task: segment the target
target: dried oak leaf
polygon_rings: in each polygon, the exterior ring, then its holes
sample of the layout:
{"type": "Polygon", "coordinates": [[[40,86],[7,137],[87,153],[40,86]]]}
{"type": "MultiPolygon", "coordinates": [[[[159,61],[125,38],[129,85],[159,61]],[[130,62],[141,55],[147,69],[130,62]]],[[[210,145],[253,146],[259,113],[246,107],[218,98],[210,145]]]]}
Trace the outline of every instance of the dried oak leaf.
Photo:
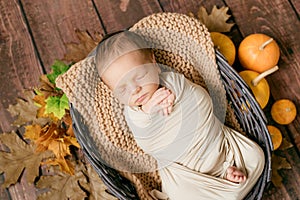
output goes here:
{"type": "Polygon", "coordinates": [[[51,83],[48,78],[47,75],[42,75],[40,78],[40,86],[38,87],[40,92],[44,94],[43,95],[45,98],[46,99],[50,96],[54,96],[61,95],[61,90],[57,90],[55,86],[55,84],[51,83]]]}
{"type": "Polygon", "coordinates": [[[48,192],[42,193],[42,194],[38,196],[38,200],[46,200],[50,199],[69,200],[69,199],[76,200],[81,200],[86,198],[87,196],[85,192],[82,189],[79,184],[79,182],[85,182],[86,180],[85,176],[84,175],[81,170],[76,167],[75,174],[73,175],[67,174],[60,172],[56,172],[59,174],[52,176],[41,176],[40,180],[37,182],[36,186],[39,188],[48,188],[49,190],[48,192]]]}
{"type": "Polygon", "coordinates": [[[288,142],[286,138],[283,138],[281,145],[280,144],[279,150],[282,150],[283,151],[292,147],[293,147],[293,143],[292,145],[289,141],[288,142]]]}
{"type": "Polygon", "coordinates": [[[57,165],[60,167],[61,171],[63,171],[69,174],[73,175],[74,173],[74,166],[67,158],[66,160],[66,156],[70,155],[71,157],[70,146],[72,145],[78,148],[80,148],[80,147],[75,137],[67,136],[63,136],[65,137],[54,140],[49,144],[48,149],[53,151],[56,156],[56,158],[52,160],[47,162],[47,164],[53,165],[57,165]]]}
{"type": "Polygon", "coordinates": [[[278,170],[283,169],[290,169],[292,168],[290,164],[287,162],[286,158],[280,157],[282,156],[278,156],[274,154],[272,156],[272,183],[277,187],[279,187],[282,183],[282,178],[278,172],[278,170]]]}
{"type": "Polygon", "coordinates": [[[83,172],[86,176],[88,180],[87,182],[80,182],[81,186],[84,187],[85,190],[89,192],[89,199],[91,200],[95,200],[99,199],[104,200],[117,200],[117,198],[111,195],[106,191],[107,189],[107,188],[103,182],[99,177],[99,176],[90,164],[86,164],[86,168],[83,171],[83,172]]]}
{"type": "Polygon", "coordinates": [[[33,99],[35,95],[33,91],[25,91],[24,94],[24,99],[18,98],[17,100],[17,104],[13,105],[9,105],[8,111],[9,111],[12,116],[16,116],[17,118],[13,123],[13,125],[18,127],[30,122],[41,125],[42,126],[49,122],[49,120],[50,119],[37,117],[37,113],[39,108],[35,103],[33,99]]]}
{"type": "Polygon", "coordinates": [[[73,129],[72,123],[72,119],[69,112],[65,114],[62,120],[63,120],[63,121],[67,127],[67,129],[66,134],[70,136],[75,137],[75,135],[73,129]]]}
{"type": "Polygon", "coordinates": [[[58,166],[60,170],[61,171],[71,175],[74,175],[74,165],[70,160],[66,159],[64,158],[66,157],[56,157],[55,159],[49,160],[48,160],[42,164],[54,166],[58,166]]]}
{"type": "Polygon", "coordinates": [[[66,48],[67,48],[67,52],[64,56],[64,60],[73,62],[77,62],[85,58],[97,45],[101,40],[102,39],[102,35],[98,33],[95,33],[95,38],[91,38],[93,37],[86,31],[82,31],[76,30],[76,34],[78,39],[79,39],[79,43],[69,43],[65,44],[66,48]]]}
{"type": "Polygon", "coordinates": [[[199,20],[208,28],[209,32],[230,32],[231,29],[234,24],[235,23],[229,23],[225,22],[230,18],[231,15],[228,15],[227,12],[229,8],[227,7],[222,7],[219,9],[218,9],[215,4],[212,10],[210,15],[209,13],[209,16],[205,8],[201,6],[197,14],[199,20]]]}
{"type": "Polygon", "coordinates": [[[70,150],[70,146],[72,145],[78,148],[80,147],[75,137],[69,136],[65,134],[67,130],[54,123],[50,123],[52,124],[47,125],[42,128],[34,125],[26,127],[25,137],[30,139],[34,141],[37,146],[36,151],[40,152],[43,151],[50,150],[54,153],[55,157],[51,160],[45,161],[44,164],[53,165],[58,165],[61,169],[63,171],[70,174],[74,174],[74,166],[64,158],[67,156],[72,156],[70,150]]]}
{"type": "Polygon", "coordinates": [[[43,160],[53,156],[53,153],[50,151],[36,153],[34,145],[25,143],[17,134],[13,133],[4,133],[0,135],[0,139],[1,143],[8,147],[9,152],[0,152],[0,173],[4,172],[5,176],[5,181],[3,184],[4,187],[7,187],[17,182],[20,176],[25,169],[26,180],[30,183],[33,183],[35,178],[39,175],[39,167],[42,161],[43,160]]]}

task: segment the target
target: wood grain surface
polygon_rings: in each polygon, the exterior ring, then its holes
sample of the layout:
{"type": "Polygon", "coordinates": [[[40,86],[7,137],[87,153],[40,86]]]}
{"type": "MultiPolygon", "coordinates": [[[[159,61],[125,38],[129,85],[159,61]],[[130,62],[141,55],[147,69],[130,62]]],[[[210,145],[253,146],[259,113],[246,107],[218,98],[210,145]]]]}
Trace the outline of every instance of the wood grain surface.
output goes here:
{"type": "Polygon", "coordinates": [[[95,9],[92,1],[80,0],[75,1],[63,0],[45,0],[41,1],[31,0],[23,0],[22,4],[35,40],[42,62],[48,72],[50,71],[49,66],[51,66],[55,59],[63,59],[64,55],[66,52],[65,43],[79,42],[75,33],[75,29],[82,31],[88,30],[93,37],[95,33],[104,33],[102,26],[95,9]]]}
{"type": "MultiPolygon", "coordinates": [[[[229,9],[228,14],[233,15],[228,21],[236,24],[229,33],[225,33],[234,41],[236,49],[244,37],[252,33],[264,33],[274,38],[279,45],[281,52],[279,64],[280,70],[267,78],[271,89],[271,98],[268,106],[264,109],[270,124],[274,125],[280,129],[286,139],[294,146],[284,151],[275,151],[277,155],[284,157],[292,165],[292,169],[278,170],[283,179],[283,185],[277,188],[271,185],[265,193],[263,199],[271,200],[286,199],[295,200],[300,198],[300,87],[300,41],[299,26],[300,0],[276,0],[272,1],[264,0],[239,1],[229,0],[140,0],[80,0],[76,1],[64,0],[14,0],[6,1],[2,0],[0,4],[0,100],[0,132],[9,132],[17,128],[11,126],[13,119],[6,110],[10,104],[16,103],[16,97],[22,97],[22,91],[27,88],[31,88],[37,85],[40,75],[48,72],[55,59],[62,59],[66,51],[65,43],[79,43],[75,30],[87,31],[94,37],[96,33],[104,34],[128,28],[144,17],[153,13],[162,12],[175,12],[187,14],[191,12],[196,16],[200,6],[204,6],[209,14],[215,4],[219,8],[227,5],[229,9]],[[276,124],[270,116],[270,109],[275,100],[287,98],[295,103],[298,110],[297,118],[291,124],[284,126],[276,124]]],[[[37,198],[36,189],[22,177],[20,182],[6,190],[0,188],[0,199],[22,199],[29,200],[37,198]]],[[[242,70],[237,58],[233,67],[238,71],[242,70]]],[[[1,176],[0,183],[4,182],[1,176]]]]}
{"type": "Polygon", "coordinates": [[[111,33],[120,30],[127,29],[139,20],[146,16],[150,15],[150,14],[162,11],[158,2],[159,1],[136,0],[128,0],[126,6],[121,4],[126,1],[112,0],[109,1],[105,0],[95,0],[95,4],[103,22],[105,29],[107,33],[111,33]]]}
{"type": "MultiPolygon", "coordinates": [[[[232,12],[236,23],[243,37],[244,37],[252,33],[264,33],[274,38],[277,42],[281,51],[281,55],[279,63],[280,70],[269,76],[267,79],[270,86],[272,98],[269,103],[268,108],[263,111],[268,114],[271,106],[275,100],[286,98],[291,100],[295,103],[299,114],[300,102],[300,42],[299,31],[300,23],[293,5],[288,0],[276,1],[270,1],[262,0],[260,1],[244,1],[240,3],[236,1],[226,1],[227,4],[232,12]]],[[[278,188],[270,188],[270,192],[266,192],[265,199],[300,199],[300,189],[299,142],[295,138],[299,138],[300,132],[300,115],[298,114],[296,119],[292,123],[287,126],[283,126],[275,123],[269,115],[268,116],[269,123],[272,124],[280,129],[284,137],[288,139],[294,146],[294,147],[281,153],[286,157],[289,163],[293,166],[291,170],[280,170],[284,178],[282,187],[278,188]]]]}
{"type": "Polygon", "coordinates": [[[9,104],[15,104],[17,97],[22,97],[22,93],[24,89],[29,88],[38,84],[39,78],[43,71],[39,61],[28,29],[19,5],[17,0],[10,1],[0,1],[0,67],[0,78],[1,82],[0,87],[0,95],[1,99],[0,104],[0,132],[10,132],[13,128],[11,125],[12,119],[6,109],[8,108],[9,104]]]}

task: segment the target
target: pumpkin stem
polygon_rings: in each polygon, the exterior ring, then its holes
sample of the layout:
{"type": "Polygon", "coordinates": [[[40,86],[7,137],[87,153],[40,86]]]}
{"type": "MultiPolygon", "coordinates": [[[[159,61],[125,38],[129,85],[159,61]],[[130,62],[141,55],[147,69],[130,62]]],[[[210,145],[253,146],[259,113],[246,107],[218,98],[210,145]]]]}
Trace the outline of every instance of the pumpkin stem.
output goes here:
{"type": "Polygon", "coordinates": [[[263,43],[259,48],[259,50],[262,50],[269,44],[273,41],[273,38],[270,38],[270,39],[263,43]]]}
{"type": "Polygon", "coordinates": [[[257,86],[260,81],[265,77],[271,74],[279,69],[279,68],[277,65],[275,66],[274,67],[270,69],[265,71],[257,76],[256,78],[251,81],[251,83],[253,86],[257,86]]]}

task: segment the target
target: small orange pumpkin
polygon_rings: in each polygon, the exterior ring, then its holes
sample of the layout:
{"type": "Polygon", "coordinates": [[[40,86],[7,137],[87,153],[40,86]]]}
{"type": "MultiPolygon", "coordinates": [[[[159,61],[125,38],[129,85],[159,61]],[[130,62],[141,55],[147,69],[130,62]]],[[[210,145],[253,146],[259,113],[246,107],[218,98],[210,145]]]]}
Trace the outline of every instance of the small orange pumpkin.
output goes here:
{"type": "Polygon", "coordinates": [[[271,115],[274,121],[275,121],[279,124],[284,125],[286,125],[290,123],[296,118],[297,112],[295,104],[290,100],[286,99],[280,99],[282,100],[278,100],[272,105],[271,110],[271,115]]]}
{"type": "Polygon", "coordinates": [[[244,80],[250,88],[252,91],[254,95],[257,102],[258,102],[262,109],[266,106],[269,100],[270,94],[270,90],[269,85],[266,79],[264,78],[262,78],[259,82],[254,84],[253,81],[254,80],[259,76],[259,73],[249,70],[243,70],[245,71],[241,71],[239,74],[244,80]]]}
{"type": "Polygon", "coordinates": [[[269,100],[270,93],[270,89],[267,80],[263,77],[265,77],[268,75],[273,73],[279,69],[278,66],[276,66],[272,68],[267,70],[261,74],[254,71],[248,70],[241,71],[239,74],[244,80],[250,88],[252,91],[257,101],[263,110],[267,104],[269,100]]]}
{"type": "Polygon", "coordinates": [[[271,136],[272,141],[273,145],[273,149],[275,150],[279,148],[282,142],[282,134],[280,130],[274,126],[270,125],[268,125],[267,128],[271,136]]]}
{"type": "Polygon", "coordinates": [[[252,70],[261,73],[277,65],[280,55],[280,51],[279,47],[273,38],[270,37],[264,34],[252,34],[248,36],[240,43],[240,45],[238,49],[238,54],[239,60],[241,64],[244,68],[252,70]]]}
{"type": "Polygon", "coordinates": [[[236,49],[234,44],[230,38],[224,34],[217,32],[210,32],[211,38],[214,44],[214,47],[218,49],[225,57],[227,60],[229,64],[229,65],[233,65],[233,64],[235,60],[236,53],[236,49]]]}

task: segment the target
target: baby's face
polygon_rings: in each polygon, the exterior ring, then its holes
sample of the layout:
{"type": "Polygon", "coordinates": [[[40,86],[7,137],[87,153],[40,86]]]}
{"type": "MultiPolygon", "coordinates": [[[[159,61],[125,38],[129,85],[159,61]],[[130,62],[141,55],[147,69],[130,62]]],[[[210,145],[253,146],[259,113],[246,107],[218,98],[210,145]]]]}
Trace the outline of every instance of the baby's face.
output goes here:
{"type": "Polygon", "coordinates": [[[124,55],[120,57],[111,64],[104,72],[101,77],[105,84],[112,90],[115,97],[122,103],[126,105],[133,106],[140,106],[145,104],[159,87],[159,76],[160,70],[155,61],[154,56],[145,55],[139,51],[135,51],[124,55]]]}

